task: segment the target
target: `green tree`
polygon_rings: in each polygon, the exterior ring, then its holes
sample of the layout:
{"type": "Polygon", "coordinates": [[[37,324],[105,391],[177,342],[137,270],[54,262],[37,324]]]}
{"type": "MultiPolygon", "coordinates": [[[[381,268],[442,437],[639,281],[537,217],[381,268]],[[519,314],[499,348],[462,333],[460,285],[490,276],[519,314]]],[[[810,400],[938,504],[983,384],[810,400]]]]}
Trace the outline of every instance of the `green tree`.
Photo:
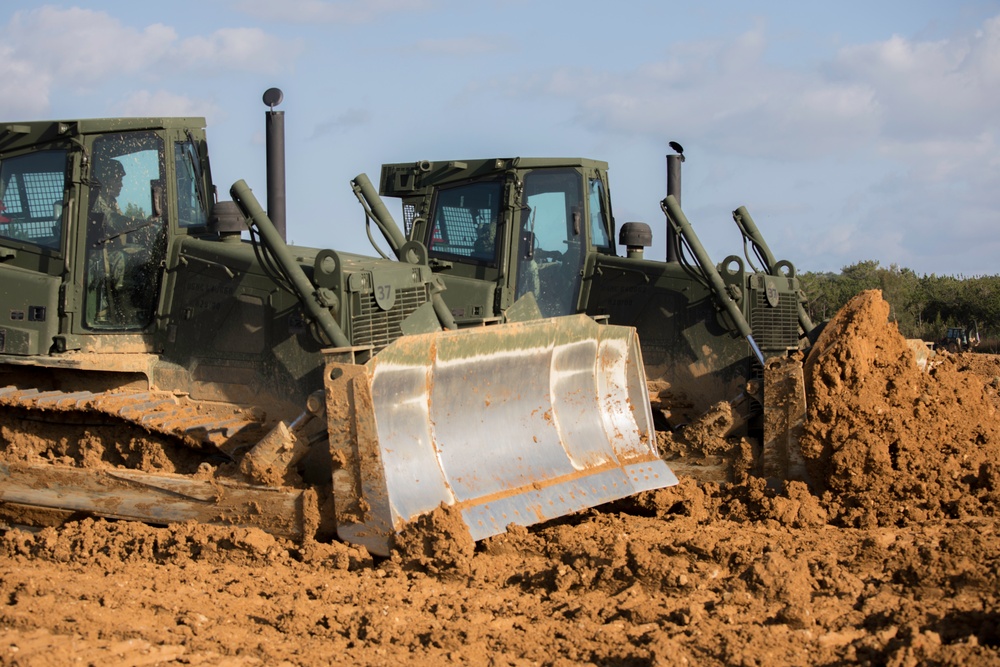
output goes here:
{"type": "Polygon", "coordinates": [[[148,217],[148,215],[143,208],[134,202],[129,202],[125,208],[124,215],[130,218],[137,219],[144,219],[148,217]]]}
{"type": "Polygon", "coordinates": [[[816,322],[829,319],[852,297],[864,290],[879,289],[890,306],[890,318],[897,323],[902,334],[907,337],[937,340],[943,337],[948,327],[958,326],[978,329],[982,336],[1000,336],[1000,276],[977,276],[973,277],[926,275],[919,276],[911,270],[895,264],[883,268],[877,260],[865,260],[844,267],[840,273],[803,273],[798,276],[808,300],[807,311],[816,322]]]}

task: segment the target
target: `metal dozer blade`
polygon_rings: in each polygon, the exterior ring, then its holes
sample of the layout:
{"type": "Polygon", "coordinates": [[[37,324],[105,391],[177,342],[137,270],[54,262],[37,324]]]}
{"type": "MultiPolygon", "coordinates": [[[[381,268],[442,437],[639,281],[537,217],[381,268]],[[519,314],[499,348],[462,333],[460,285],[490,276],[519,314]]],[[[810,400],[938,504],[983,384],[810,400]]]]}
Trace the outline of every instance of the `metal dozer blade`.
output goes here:
{"type": "Polygon", "coordinates": [[[529,525],[640,492],[677,484],[677,478],[657,453],[643,365],[636,335],[633,328],[598,324],[585,315],[403,337],[362,366],[328,361],[325,374],[328,428],[335,461],[334,489],[339,537],[382,555],[388,553],[395,534],[409,521],[444,504],[457,507],[475,540],[503,532],[509,524],[529,525]]]}

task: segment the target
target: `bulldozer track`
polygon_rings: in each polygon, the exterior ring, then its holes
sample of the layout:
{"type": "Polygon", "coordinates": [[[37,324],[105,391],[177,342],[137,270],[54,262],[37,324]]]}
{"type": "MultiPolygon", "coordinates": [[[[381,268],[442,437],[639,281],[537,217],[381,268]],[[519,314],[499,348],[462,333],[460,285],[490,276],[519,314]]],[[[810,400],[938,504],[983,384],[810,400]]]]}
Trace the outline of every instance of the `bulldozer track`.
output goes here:
{"type": "Polygon", "coordinates": [[[140,521],[161,525],[189,521],[214,524],[252,526],[278,536],[301,539],[306,533],[305,507],[316,505],[306,489],[260,485],[235,472],[233,464],[240,450],[254,445],[266,430],[262,412],[226,403],[205,404],[171,392],[118,388],[104,392],[51,390],[5,386],[0,393],[0,523],[21,526],[54,526],[81,515],[140,521]]]}
{"type": "Polygon", "coordinates": [[[195,403],[173,393],[160,391],[128,391],[116,390],[107,392],[43,390],[7,386],[0,389],[0,407],[21,409],[30,414],[43,415],[50,422],[56,414],[98,414],[140,427],[146,431],[181,440],[186,445],[197,448],[213,448],[230,455],[238,449],[257,441],[263,433],[263,419],[251,411],[232,405],[216,405],[209,409],[202,403],[195,403]]]}

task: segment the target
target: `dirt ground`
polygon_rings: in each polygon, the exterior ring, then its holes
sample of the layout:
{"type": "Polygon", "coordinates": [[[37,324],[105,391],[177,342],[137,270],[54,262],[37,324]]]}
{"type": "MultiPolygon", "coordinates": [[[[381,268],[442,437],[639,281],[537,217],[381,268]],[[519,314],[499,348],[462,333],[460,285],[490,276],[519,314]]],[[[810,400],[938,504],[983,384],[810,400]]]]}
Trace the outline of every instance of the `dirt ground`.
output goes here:
{"type": "Polygon", "coordinates": [[[11,529],[0,534],[0,665],[429,665],[452,664],[515,665],[1000,665],[1000,420],[1000,358],[984,355],[935,356],[929,372],[919,371],[877,291],[857,296],[826,328],[804,365],[810,406],[802,444],[813,488],[797,481],[774,490],[753,476],[738,484],[681,484],[527,529],[521,527],[474,545],[447,510],[438,511],[405,533],[393,558],[378,560],[347,544],[290,543],[255,530],[182,525],[165,528],[87,518],[35,532],[11,529]]]}

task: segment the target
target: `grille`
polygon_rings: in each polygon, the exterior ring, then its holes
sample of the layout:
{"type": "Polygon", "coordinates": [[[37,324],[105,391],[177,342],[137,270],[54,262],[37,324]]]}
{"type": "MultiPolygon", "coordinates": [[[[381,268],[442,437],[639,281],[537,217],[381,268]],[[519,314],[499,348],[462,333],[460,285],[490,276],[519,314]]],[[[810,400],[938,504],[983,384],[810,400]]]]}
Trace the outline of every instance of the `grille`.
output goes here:
{"type": "Polygon", "coordinates": [[[395,302],[391,310],[385,311],[378,307],[373,293],[359,294],[360,302],[360,310],[352,319],[353,345],[372,345],[376,352],[382,349],[402,335],[400,323],[428,300],[428,289],[426,285],[420,286],[396,290],[395,302]]]}
{"type": "Polygon", "coordinates": [[[417,218],[417,208],[412,204],[403,204],[403,213],[406,237],[411,239],[411,234],[415,219],[417,218]]]}
{"type": "Polygon", "coordinates": [[[62,202],[65,176],[61,170],[56,172],[24,173],[20,175],[21,183],[21,189],[10,188],[3,198],[3,203],[8,213],[25,215],[34,218],[47,217],[52,216],[53,202],[62,202]]]}
{"type": "Polygon", "coordinates": [[[62,171],[54,172],[25,173],[13,176],[3,197],[0,215],[6,222],[0,229],[0,235],[58,249],[60,232],[57,205],[61,207],[64,185],[64,175],[62,171]],[[19,185],[14,182],[17,178],[21,179],[19,185]]]}
{"type": "Polygon", "coordinates": [[[442,206],[439,211],[431,240],[431,248],[436,251],[463,256],[470,256],[473,252],[479,233],[479,226],[475,220],[470,209],[442,206]]]}
{"type": "Polygon", "coordinates": [[[764,290],[754,289],[752,293],[752,300],[750,316],[750,324],[755,340],[762,351],[780,351],[797,348],[799,335],[796,295],[790,292],[781,292],[778,306],[772,307],[768,304],[764,290]]]}

